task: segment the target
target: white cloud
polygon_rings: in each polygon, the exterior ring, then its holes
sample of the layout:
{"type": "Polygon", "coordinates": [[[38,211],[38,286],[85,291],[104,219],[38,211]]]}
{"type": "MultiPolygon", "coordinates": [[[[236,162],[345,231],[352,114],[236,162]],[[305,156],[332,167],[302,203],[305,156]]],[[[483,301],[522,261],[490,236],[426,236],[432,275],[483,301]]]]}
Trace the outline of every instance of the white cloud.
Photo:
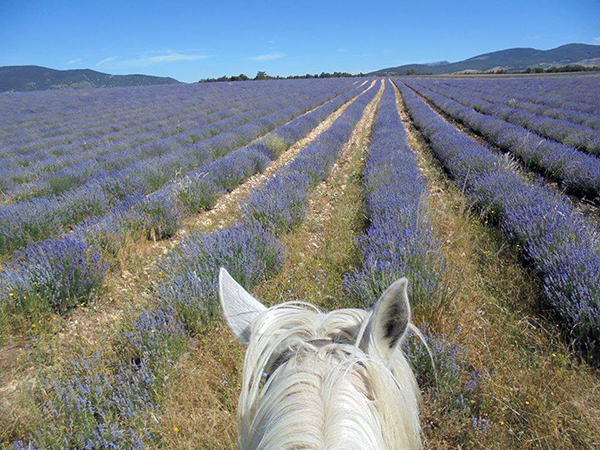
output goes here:
{"type": "Polygon", "coordinates": [[[250,60],[261,61],[275,60],[278,59],[285,57],[286,55],[285,53],[277,52],[276,53],[272,53],[260,55],[250,58],[249,57],[250,60]]]}
{"type": "Polygon", "coordinates": [[[169,63],[190,61],[194,61],[209,58],[211,55],[197,54],[185,54],[174,52],[169,52],[169,53],[153,56],[142,57],[137,59],[129,60],[123,62],[124,65],[132,67],[146,67],[151,65],[169,63]]]}
{"type": "Polygon", "coordinates": [[[142,53],[140,57],[131,59],[123,59],[116,56],[106,58],[98,62],[97,66],[105,65],[111,63],[110,66],[135,67],[147,67],[152,65],[174,63],[179,62],[194,61],[208,58],[212,55],[183,53],[170,50],[165,51],[151,51],[142,53]]]}
{"type": "Polygon", "coordinates": [[[598,43],[600,43],[600,36],[598,37],[593,38],[594,41],[598,43]]]}
{"type": "Polygon", "coordinates": [[[84,61],[80,58],[74,58],[76,59],[69,60],[67,63],[67,65],[71,66],[73,65],[77,65],[83,62],[84,61]]]}
{"type": "Polygon", "coordinates": [[[118,59],[118,57],[116,56],[111,56],[113,57],[108,57],[103,59],[96,64],[97,66],[101,66],[109,63],[114,61],[118,59]]]}

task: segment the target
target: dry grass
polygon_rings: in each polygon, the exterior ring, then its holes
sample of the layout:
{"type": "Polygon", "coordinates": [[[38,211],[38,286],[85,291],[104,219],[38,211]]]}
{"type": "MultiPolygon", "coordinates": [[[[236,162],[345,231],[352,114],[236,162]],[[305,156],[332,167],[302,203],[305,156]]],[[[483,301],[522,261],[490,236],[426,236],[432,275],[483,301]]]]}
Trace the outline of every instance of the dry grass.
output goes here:
{"type": "Polygon", "coordinates": [[[442,253],[448,268],[443,279],[447,287],[446,303],[442,310],[429,308],[428,304],[416,309],[416,317],[437,332],[450,335],[460,328],[459,338],[468,349],[468,358],[474,368],[489,372],[489,377],[482,385],[482,411],[492,421],[487,434],[475,430],[467,423],[453,421],[429,393],[424,396],[424,422],[428,424],[427,435],[429,448],[447,448],[592,449],[600,447],[600,381],[591,368],[577,361],[558,337],[558,331],[537,317],[537,306],[540,294],[534,277],[519,265],[516,250],[502,241],[496,230],[489,229],[477,214],[468,209],[463,195],[449,180],[408,118],[400,103],[403,119],[409,130],[409,142],[417,155],[420,167],[428,181],[428,200],[434,226],[441,241],[442,253]]]}
{"type": "MultiPolygon", "coordinates": [[[[327,180],[319,185],[311,196],[306,218],[300,227],[282,238],[286,251],[286,262],[281,272],[254,290],[253,294],[269,305],[290,300],[306,299],[323,308],[337,308],[346,306],[341,298],[341,281],[344,273],[359,261],[354,244],[355,238],[361,233],[364,219],[362,213],[362,193],[360,177],[364,160],[363,155],[366,148],[377,103],[381,97],[381,90],[374,102],[370,104],[339,159],[335,163],[327,180]]],[[[242,362],[244,349],[236,342],[226,326],[220,324],[214,329],[210,329],[178,365],[176,377],[163,405],[163,415],[158,422],[158,433],[165,438],[164,445],[169,448],[187,448],[220,449],[235,448],[236,436],[235,414],[240,387],[242,362]],[[175,437],[174,426],[179,430],[175,437]]]]}
{"type": "Polygon", "coordinates": [[[162,413],[157,423],[157,431],[161,438],[158,448],[203,449],[234,449],[237,441],[237,431],[235,417],[240,384],[244,350],[237,342],[225,324],[220,323],[213,327],[208,328],[189,351],[179,362],[175,376],[171,380],[168,395],[163,404],[162,413]]]}

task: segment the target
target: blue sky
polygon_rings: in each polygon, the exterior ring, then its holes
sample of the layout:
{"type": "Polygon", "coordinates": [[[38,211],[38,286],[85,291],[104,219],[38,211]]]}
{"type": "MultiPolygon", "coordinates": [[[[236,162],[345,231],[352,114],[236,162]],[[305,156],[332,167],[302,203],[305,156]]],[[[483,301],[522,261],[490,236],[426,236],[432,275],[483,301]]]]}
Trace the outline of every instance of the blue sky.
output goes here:
{"type": "Polygon", "coordinates": [[[319,1],[241,1],[63,0],[0,0],[0,65],[35,64],[59,69],[88,68],[115,74],[140,73],[174,77],[183,81],[193,81],[206,77],[244,73],[252,76],[260,69],[272,74],[287,75],[339,70],[353,72],[366,71],[413,62],[456,61],[481,53],[513,47],[530,47],[546,49],[572,42],[600,44],[600,1],[514,1],[510,0],[498,1],[382,1],[373,0],[319,1]]]}

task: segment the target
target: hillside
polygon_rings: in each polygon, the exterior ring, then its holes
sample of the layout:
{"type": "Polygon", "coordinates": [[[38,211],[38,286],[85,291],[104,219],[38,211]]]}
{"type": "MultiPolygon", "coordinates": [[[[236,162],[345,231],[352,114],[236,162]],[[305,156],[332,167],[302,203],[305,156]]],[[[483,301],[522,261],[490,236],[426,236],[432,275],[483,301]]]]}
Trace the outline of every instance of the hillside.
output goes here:
{"type": "Polygon", "coordinates": [[[487,71],[493,69],[504,69],[508,71],[515,71],[524,70],[530,67],[546,67],[573,64],[579,64],[597,65],[600,61],[600,46],[583,44],[568,44],[549,50],[539,50],[532,48],[514,48],[483,54],[461,61],[452,63],[442,62],[426,64],[411,64],[386,68],[371,73],[374,74],[394,73],[405,74],[411,70],[418,74],[446,74],[467,71],[487,71]]]}
{"type": "Polygon", "coordinates": [[[30,91],[71,88],[88,88],[134,86],[166,84],[175,84],[180,82],[172,78],[134,74],[130,75],[112,75],[88,69],[58,70],[37,66],[6,66],[0,68],[0,92],[15,91],[30,91]]]}

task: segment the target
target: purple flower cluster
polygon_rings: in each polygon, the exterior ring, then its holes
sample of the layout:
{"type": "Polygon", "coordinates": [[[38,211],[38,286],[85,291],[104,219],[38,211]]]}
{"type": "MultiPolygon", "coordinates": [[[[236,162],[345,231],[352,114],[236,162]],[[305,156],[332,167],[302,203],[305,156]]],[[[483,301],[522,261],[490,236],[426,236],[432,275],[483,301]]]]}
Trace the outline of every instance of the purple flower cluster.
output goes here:
{"type": "Polygon", "coordinates": [[[487,373],[472,369],[471,365],[468,359],[468,348],[459,343],[460,328],[450,335],[436,334],[426,327],[420,330],[425,338],[431,354],[422,342],[416,339],[405,340],[403,348],[415,371],[419,385],[423,389],[432,393],[431,400],[437,404],[432,406],[436,409],[452,416],[453,421],[457,419],[457,414],[464,422],[470,422],[472,428],[485,434],[488,429],[490,421],[482,416],[480,395],[482,381],[488,377],[487,373]]]}
{"type": "Polygon", "coordinates": [[[599,244],[596,231],[573,206],[566,197],[536,182],[528,183],[502,158],[484,146],[470,139],[446,121],[440,117],[409,89],[400,84],[405,103],[413,121],[430,143],[432,150],[460,186],[465,188],[468,199],[496,222],[508,238],[522,246],[523,255],[541,277],[547,306],[556,317],[558,323],[577,340],[582,349],[593,355],[600,351],[600,267],[599,244]]]}
{"type": "Polygon", "coordinates": [[[164,273],[170,273],[169,280],[158,285],[156,289],[161,302],[172,307],[188,330],[195,332],[215,317],[215,313],[218,309],[217,282],[220,267],[224,267],[240,282],[248,289],[266,279],[268,275],[279,270],[283,262],[283,248],[277,239],[268,232],[255,224],[242,224],[208,234],[192,234],[169,257],[161,263],[160,268],[164,273]]]}
{"type": "Polygon", "coordinates": [[[76,239],[68,238],[31,244],[17,253],[7,268],[0,273],[0,314],[1,320],[8,320],[7,314],[24,314],[34,319],[51,310],[62,314],[80,303],[87,302],[95,296],[101,287],[107,267],[97,252],[76,239]]]}
{"type": "Polygon", "coordinates": [[[448,98],[449,94],[431,90],[428,84],[410,82],[408,84],[433,103],[441,110],[453,118],[460,121],[502,149],[515,155],[529,166],[558,181],[573,194],[586,195],[594,200],[599,200],[600,190],[600,158],[584,153],[573,148],[544,138],[529,131],[521,126],[512,124],[496,116],[479,113],[469,106],[462,106],[458,101],[448,98]]]}
{"type": "Polygon", "coordinates": [[[22,442],[16,442],[14,448],[75,448],[87,449],[108,448],[146,448],[152,437],[147,427],[147,417],[158,408],[157,399],[168,378],[167,374],[186,340],[182,324],[175,319],[172,311],[171,310],[145,311],[125,330],[116,337],[115,347],[118,354],[119,365],[108,371],[103,356],[98,352],[73,358],[67,375],[49,381],[46,388],[47,398],[42,411],[50,423],[49,427],[38,430],[29,438],[31,442],[28,447],[22,442]]]}
{"type": "Polygon", "coordinates": [[[366,105],[373,99],[377,90],[373,88],[354,101],[335,121],[329,129],[322,133],[313,141],[288,165],[281,170],[260,189],[252,194],[244,204],[243,208],[246,219],[252,221],[257,221],[260,225],[273,232],[278,233],[292,229],[302,221],[306,210],[307,198],[309,190],[327,177],[330,167],[338,156],[360,118],[366,105]]]}
{"type": "Polygon", "coordinates": [[[424,201],[426,190],[425,182],[417,166],[415,155],[407,144],[405,130],[396,107],[394,87],[389,85],[384,93],[376,115],[369,148],[367,152],[363,180],[366,193],[364,208],[369,225],[357,243],[362,255],[362,267],[346,275],[344,285],[351,297],[369,308],[392,282],[404,276],[409,277],[412,300],[418,302],[432,300],[439,288],[439,269],[441,258],[424,201]]]}

